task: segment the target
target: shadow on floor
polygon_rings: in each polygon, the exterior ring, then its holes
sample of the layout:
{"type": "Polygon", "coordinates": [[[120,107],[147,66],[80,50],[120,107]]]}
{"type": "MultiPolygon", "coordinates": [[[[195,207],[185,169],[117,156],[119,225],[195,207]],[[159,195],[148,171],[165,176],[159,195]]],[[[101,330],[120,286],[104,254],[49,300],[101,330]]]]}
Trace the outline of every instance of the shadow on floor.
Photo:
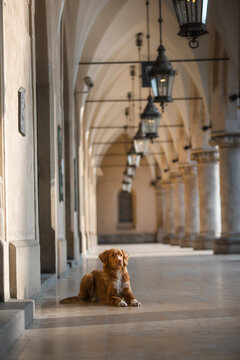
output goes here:
{"type": "MultiPolygon", "coordinates": [[[[111,314],[102,315],[86,316],[87,315],[81,316],[71,317],[53,318],[35,319],[31,326],[29,328],[31,329],[48,328],[71,327],[103,325],[111,325],[133,323],[152,322],[159,321],[199,319],[208,318],[221,318],[231,316],[238,310],[235,308],[226,308],[224,309],[210,309],[179,311],[174,311],[144,312],[136,313],[116,314],[111,315],[111,314]]],[[[71,307],[75,307],[79,309],[79,305],[71,305],[71,307]]]]}

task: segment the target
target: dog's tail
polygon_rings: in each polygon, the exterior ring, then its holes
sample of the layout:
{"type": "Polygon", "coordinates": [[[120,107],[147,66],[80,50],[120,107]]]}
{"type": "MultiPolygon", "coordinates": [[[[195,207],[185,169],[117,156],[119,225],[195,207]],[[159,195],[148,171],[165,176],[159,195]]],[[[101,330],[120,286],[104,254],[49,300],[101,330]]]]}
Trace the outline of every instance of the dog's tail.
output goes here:
{"type": "Polygon", "coordinates": [[[72,297],[68,297],[61,300],[60,299],[60,304],[66,304],[73,303],[77,303],[81,302],[81,300],[78,296],[74,296],[72,297]]]}
{"type": "Polygon", "coordinates": [[[60,304],[79,303],[80,303],[83,301],[92,301],[94,289],[94,278],[93,273],[88,273],[83,276],[80,286],[80,291],[78,295],[76,296],[64,298],[65,299],[60,300],[60,304]]]}

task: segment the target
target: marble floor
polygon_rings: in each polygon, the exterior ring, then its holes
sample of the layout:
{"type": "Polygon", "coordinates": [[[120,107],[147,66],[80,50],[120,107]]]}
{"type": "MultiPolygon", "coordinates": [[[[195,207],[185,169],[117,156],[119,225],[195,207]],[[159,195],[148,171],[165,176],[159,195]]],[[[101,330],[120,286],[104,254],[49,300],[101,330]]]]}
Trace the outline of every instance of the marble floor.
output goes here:
{"type": "Polygon", "coordinates": [[[109,246],[100,246],[83,259],[79,266],[71,269],[64,278],[58,280],[42,294],[36,305],[36,316],[32,324],[16,342],[8,353],[4,356],[4,360],[37,360],[102,359],[113,360],[138,359],[183,360],[194,359],[223,360],[240,359],[240,255],[225,255],[213,256],[211,251],[196,251],[159,244],[123,245],[131,256],[128,267],[131,277],[132,288],[137,299],[142,303],[142,307],[136,308],[132,307],[122,308],[93,304],[81,304],[59,305],[60,298],[77,294],[80,279],[84,273],[95,268],[102,268],[96,255],[109,246]]]}

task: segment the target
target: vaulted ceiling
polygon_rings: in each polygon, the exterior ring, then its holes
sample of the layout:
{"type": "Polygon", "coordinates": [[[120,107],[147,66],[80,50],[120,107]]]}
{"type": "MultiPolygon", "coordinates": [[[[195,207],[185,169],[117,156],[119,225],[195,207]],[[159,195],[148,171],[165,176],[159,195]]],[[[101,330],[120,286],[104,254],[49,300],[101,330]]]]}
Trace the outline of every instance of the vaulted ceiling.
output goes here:
{"type": "MultiPolygon", "coordinates": [[[[144,33],[144,41],[142,51],[142,60],[147,60],[147,38],[146,9],[145,0],[73,0],[64,2],[63,17],[66,35],[66,45],[68,57],[68,78],[71,97],[75,91],[85,90],[83,78],[87,75],[94,80],[94,87],[86,94],[78,94],[77,102],[79,118],[82,123],[92,158],[97,166],[101,165],[102,158],[94,155],[105,153],[110,145],[124,132],[123,126],[126,125],[125,109],[128,105],[127,98],[127,93],[132,91],[132,81],[130,75],[130,63],[122,64],[88,64],[92,62],[111,62],[124,61],[129,62],[138,60],[138,52],[135,43],[135,37],[138,32],[144,33]],[[106,100],[108,99],[126,100],[114,102],[89,102],[95,100],[106,100]],[[104,129],[93,129],[93,127],[104,127],[104,129]],[[92,146],[97,142],[102,144],[92,146]]],[[[161,168],[169,168],[174,171],[177,163],[172,163],[172,159],[178,157],[180,162],[185,162],[189,160],[189,151],[184,151],[183,146],[191,142],[193,148],[208,148],[210,131],[203,132],[200,128],[204,125],[212,124],[212,131],[224,130],[224,115],[228,106],[226,103],[222,112],[216,109],[222,106],[222,74],[227,73],[230,66],[236,77],[236,82],[228,83],[226,91],[236,90],[239,74],[239,18],[236,14],[240,8],[235,0],[210,0],[207,27],[210,33],[200,38],[200,45],[198,49],[192,50],[188,45],[188,40],[178,37],[178,24],[171,0],[162,0],[163,28],[163,43],[166,49],[166,54],[177,72],[173,92],[173,98],[178,99],[168,105],[161,117],[158,141],[150,145],[150,153],[163,151],[165,155],[151,155],[155,159],[149,159],[149,163],[157,162],[161,168]],[[218,61],[180,61],[184,59],[205,59],[216,57],[228,57],[232,60],[218,61]],[[193,97],[198,97],[198,100],[189,100],[193,97]],[[161,143],[162,139],[170,141],[161,143]]],[[[150,46],[151,60],[155,60],[157,56],[157,49],[159,45],[158,0],[150,0],[150,46]]],[[[136,64],[136,75],[134,83],[134,98],[139,98],[139,72],[140,66],[136,64]]],[[[139,121],[139,102],[135,102],[135,124],[136,128],[139,121]]],[[[141,94],[143,99],[147,99],[149,89],[143,88],[141,94]]],[[[129,130],[128,135],[133,135],[129,130]]],[[[146,101],[142,105],[143,109],[146,101]]]]}

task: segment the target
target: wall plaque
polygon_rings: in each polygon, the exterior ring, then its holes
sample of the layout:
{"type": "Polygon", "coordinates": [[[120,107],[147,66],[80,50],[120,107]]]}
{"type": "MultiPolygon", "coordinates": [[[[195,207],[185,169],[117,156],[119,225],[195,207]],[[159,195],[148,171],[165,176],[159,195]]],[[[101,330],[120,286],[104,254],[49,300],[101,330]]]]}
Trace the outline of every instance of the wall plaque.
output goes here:
{"type": "Polygon", "coordinates": [[[21,87],[18,92],[18,130],[22,136],[26,136],[26,123],[25,106],[25,94],[26,90],[22,87],[21,87]]]}

